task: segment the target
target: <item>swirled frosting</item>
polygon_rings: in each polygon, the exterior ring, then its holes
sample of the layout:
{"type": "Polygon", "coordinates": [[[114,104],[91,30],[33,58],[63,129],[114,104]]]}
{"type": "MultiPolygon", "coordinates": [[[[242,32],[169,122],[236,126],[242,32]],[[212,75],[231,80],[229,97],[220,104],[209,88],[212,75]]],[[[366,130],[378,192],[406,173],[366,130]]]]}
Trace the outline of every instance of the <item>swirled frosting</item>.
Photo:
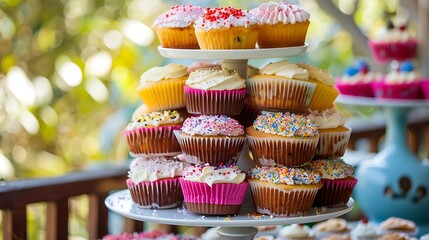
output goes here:
{"type": "Polygon", "coordinates": [[[296,238],[300,239],[301,238],[307,238],[311,236],[311,228],[305,225],[293,224],[292,225],[286,226],[281,229],[278,234],[279,237],[282,238],[292,238],[292,239],[296,238]]]}
{"type": "Polygon", "coordinates": [[[190,87],[195,89],[208,90],[227,90],[242,89],[246,87],[245,80],[241,78],[235,70],[224,69],[210,68],[200,68],[190,73],[189,77],[185,84],[190,87]]]}
{"type": "Polygon", "coordinates": [[[206,31],[213,29],[227,28],[234,27],[248,27],[259,23],[257,17],[252,14],[250,14],[247,10],[239,9],[231,7],[218,7],[213,9],[207,8],[203,16],[199,17],[196,21],[194,25],[195,29],[202,29],[206,31]]]}
{"type": "Polygon", "coordinates": [[[130,171],[128,172],[128,176],[132,181],[133,183],[137,184],[144,181],[154,181],[162,179],[178,177],[182,175],[183,167],[183,163],[168,159],[163,157],[147,159],[138,158],[133,160],[130,164],[130,171]]]}
{"type": "Polygon", "coordinates": [[[151,82],[155,82],[166,79],[179,78],[187,75],[187,69],[185,65],[171,63],[163,67],[154,67],[148,70],[141,75],[140,79],[140,83],[142,84],[151,82]]]}
{"type": "Polygon", "coordinates": [[[398,84],[409,83],[418,82],[420,78],[418,73],[414,71],[407,72],[399,71],[392,71],[385,76],[384,82],[387,84],[398,84]]]}
{"type": "Polygon", "coordinates": [[[316,126],[307,118],[303,116],[288,112],[286,113],[276,112],[278,113],[264,113],[258,116],[256,120],[254,121],[253,126],[256,130],[266,133],[289,137],[308,137],[310,138],[319,133],[316,126]]]}
{"type": "Polygon", "coordinates": [[[319,129],[329,129],[336,128],[342,126],[344,126],[346,120],[345,120],[344,116],[333,107],[334,108],[327,109],[320,112],[318,110],[314,111],[310,111],[310,112],[306,117],[319,129]]]}
{"type": "Polygon", "coordinates": [[[376,35],[373,40],[375,41],[382,42],[403,42],[411,40],[416,39],[415,36],[405,29],[406,30],[402,30],[399,28],[382,28],[376,35]]]}
{"type": "Polygon", "coordinates": [[[237,165],[229,164],[223,165],[211,166],[208,164],[199,164],[201,165],[187,166],[183,171],[182,177],[186,180],[205,183],[211,186],[218,183],[229,183],[238,184],[242,183],[245,179],[246,175],[241,169],[239,169],[237,165]]]}
{"type": "Polygon", "coordinates": [[[143,127],[157,127],[161,125],[172,124],[179,124],[183,122],[183,119],[178,111],[174,110],[175,111],[166,110],[158,112],[144,113],[135,119],[130,122],[127,126],[127,130],[137,129],[143,127]]]}
{"type": "Polygon", "coordinates": [[[343,219],[337,218],[333,218],[326,221],[316,224],[313,228],[318,231],[321,232],[342,232],[349,231],[350,229],[347,224],[347,221],[343,219]]]}
{"type": "Polygon", "coordinates": [[[331,160],[314,160],[305,166],[308,169],[312,170],[316,172],[320,175],[322,179],[343,179],[352,176],[354,172],[354,170],[353,166],[346,163],[341,159],[333,159],[331,160]]]}
{"type": "Polygon", "coordinates": [[[277,62],[273,63],[270,63],[263,67],[260,71],[261,74],[272,75],[273,75],[290,78],[293,79],[303,80],[307,80],[309,75],[307,69],[300,68],[298,65],[290,63],[289,61],[285,60],[277,62]]]}
{"type": "Polygon", "coordinates": [[[238,121],[229,117],[222,115],[199,115],[201,116],[187,118],[184,122],[181,130],[184,133],[191,135],[216,136],[216,135],[233,136],[239,136],[244,135],[244,127],[238,123],[238,121]]]}
{"type": "Polygon", "coordinates": [[[191,5],[171,6],[169,10],[158,16],[153,25],[155,27],[161,27],[184,28],[194,23],[196,19],[204,14],[204,9],[198,6],[195,6],[191,5]]]}
{"type": "Polygon", "coordinates": [[[201,68],[212,68],[221,69],[222,67],[220,63],[218,62],[211,62],[197,61],[199,62],[194,62],[190,65],[188,65],[187,69],[188,73],[192,73],[191,72],[201,68]]]}
{"type": "Polygon", "coordinates": [[[335,82],[335,81],[332,76],[328,72],[314,66],[304,63],[299,63],[297,64],[300,68],[305,69],[308,71],[309,75],[308,79],[314,80],[329,86],[334,86],[335,82]]]}
{"type": "Polygon", "coordinates": [[[252,168],[248,172],[248,177],[250,178],[257,179],[261,181],[268,182],[276,184],[297,185],[303,185],[314,184],[318,183],[321,179],[319,174],[310,170],[307,170],[299,168],[278,167],[268,166],[263,166],[259,167],[252,168]]]}
{"type": "Polygon", "coordinates": [[[310,14],[304,10],[303,10],[301,6],[285,3],[287,2],[279,2],[271,1],[263,4],[249,11],[260,19],[261,24],[268,24],[273,25],[278,23],[289,24],[294,24],[298,22],[304,22],[310,19],[310,14]]]}
{"type": "Polygon", "coordinates": [[[352,228],[351,235],[353,237],[355,237],[359,239],[359,237],[374,237],[379,236],[379,234],[376,227],[373,224],[369,223],[365,223],[359,222],[357,226],[353,229],[352,228]]]}
{"type": "Polygon", "coordinates": [[[379,81],[382,79],[383,75],[381,73],[370,71],[372,72],[365,73],[359,72],[353,75],[343,75],[340,80],[341,83],[346,84],[352,84],[365,83],[369,83],[379,81]]]}

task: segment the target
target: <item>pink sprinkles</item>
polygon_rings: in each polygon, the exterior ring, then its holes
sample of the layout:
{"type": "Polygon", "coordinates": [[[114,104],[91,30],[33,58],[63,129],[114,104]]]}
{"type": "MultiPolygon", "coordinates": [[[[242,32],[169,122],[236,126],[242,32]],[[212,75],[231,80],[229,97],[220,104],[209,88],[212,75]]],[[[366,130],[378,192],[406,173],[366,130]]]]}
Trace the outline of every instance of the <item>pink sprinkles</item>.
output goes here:
{"type": "Polygon", "coordinates": [[[260,167],[256,167],[249,170],[247,175],[251,178],[257,179],[261,181],[274,183],[275,184],[298,185],[317,184],[321,179],[319,174],[313,171],[299,168],[278,167],[266,166],[262,166],[260,167]]]}
{"type": "Polygon", "coordinates": [[[234,136],[244,135],[244,127],[238,123],[238,121],[229,117],[222,115],[202,115],[200,116],[187,118],[184,122],[182,128],[182,132],[191,135],[206,135],[211,136],[215,135],[234,136]]]}
{"type": "Polygon", "coordinates": [[[293,137],[306,137],[310,138],[319,133],[316,126],[307,118],[301,115],[296,114],[287,112],[285,113],[278,112],[276,113],[265,113],[257,117],[253,124],[254,128],[259,131],[263,132],[282,136],[293,137]]]}
{"type": "Polygon", "coordinates": [[[220,175],[229,175],[234,173],[235,174],[240,174],[245,173],[235,164],[227,164],[211,165],[207,163],[206,164],[202,164],[192,165],[185,168],[184,169],[181,175],[185,178],[193,177],[201,175],[204,168],[210,166],[214,168],[213,170],[218,170],[230,168],[233,170],[229,172],[220,173],[222,172],[217,173],[220,175]]]}
{"type": "Polygon", "coordinates": [[[316,160],[310,162],[309,164],[305,166],[307,170],[308,169],[317,172],[324,178],[324,176],[328,176],[336,178],[346,178],[353,175],[354,171],[354,167],[351,165],[346,163],[340,158],[336,159],[316,160]]]}

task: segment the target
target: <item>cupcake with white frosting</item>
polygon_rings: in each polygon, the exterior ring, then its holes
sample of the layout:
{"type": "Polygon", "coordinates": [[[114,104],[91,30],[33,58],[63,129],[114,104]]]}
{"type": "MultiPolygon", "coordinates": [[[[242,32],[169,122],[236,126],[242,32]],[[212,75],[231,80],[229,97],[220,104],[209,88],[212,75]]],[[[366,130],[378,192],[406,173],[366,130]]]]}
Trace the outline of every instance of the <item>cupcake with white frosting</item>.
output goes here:
{"type": "Polygon", "coordinates": [[[333,158],[342,157],[346,151],[351,132],[351,128],[345,126],[345,119],[343,115],[335,108],[331,108],[321,111],[310,111],[306,117],[318,128],[319,134],[319,141],[317,147],[315,155],[312,159],[316,159],[333,158]]]}
{"type": "Polygon", "coordinates": [[[216,165],[203,164],[186,167],[184,170],[180,182],[183,191],[184,199],[188,211],[199,214],[216,215],[231,215],[238,214],[242,204],[247,188],[246,174],[235,165],[234,164],[216,165]]]}
{"type": "Polygon", "coordinates": [[[309,18],[310,18],[310,14],[304,10],[299,5],[291,4],[283,1],[279,2],[269,1],[271,2],[264,3],[249,11],[259,19],[260,23],[260,30],[258,40],[258,44],[259,48],[276,48],[283,47],[300,46],[304,45],[305,40],[308,27],[310,23],[309,18]]]}
{"type": "Polygon", "coordinates": [[[245,80],[239,76],[235,70],[212,68],[200,68],[190,73],[189,77],[186,81],[184,89],[187,109],[189,113],[198,114],[204,114],[208,115],[213,114],[232,116],[239,115],[243,107],[246,91],[246,87],[245,80]]]}
{"type": "Polygon", "coordinates": [[[284,60],[266,65],[261,69],[259,74],[252,77],[248,81],[248,88],[252,104],[261,109],[297,112],[305,112],[308,108],[317,85],[308,81],[309,73],[307,69],[302,68],[297,65],[284,60]]]}
{"type": "Polygon", "coordinates": [[[353,239],[358,240],[374,240],[381,236],[381,235],[378,231],[377,227],[373,224],[368,222],[362,222],[361,220],[355,228],[352,229],[351,233],[350,233],[353,239]]]}
{"type": "Polygon", "coordinates": [[[343,239],[343,238],[335,238],[335,236],[342,237],[346,239],[350,239],[349,232],[350,234],[350,228],[348,225],[346,220],[338,218],[332,218],[328,220],[318,223],[317,224],[313,226],[313,231],[317,238],[318,239],[325,239],[325,237],[334,236],[334,237],[330,239],[343,239]]]}
{"type": "Polygon", "coordinates": [[[158,16],[153,25],[154,28],[163,47],[168,48],[195,49],[199,48],[199,46],[195,35],[194,24],[197,18],[204,14],[204,9],[198,6],[190,5],[185,5],[179,6],[171,6],[170,9],[158,16]]]}
{"type": "Polygon", "coordinates": [[[315,240],[316,238],[312,235],[311,230],[311,228],[305,225],[293,224],[292,225],[286,226],[280,229],[277,239],[278,240],[315,240]]]}
{"type": "Polygon", "coordinates": [[[126,182],[127,186],[130,191],[133,202],[140,207],[145,208],[158,209],[173,208],[181,205],[183,200],[183,196],[180,185],[179,180],[183,170],[183,163],[162,157],[156,158],[144,159],[140,158],[134,159],[130,164],[130,169],[128,173],[128,178],[126,182]]]}

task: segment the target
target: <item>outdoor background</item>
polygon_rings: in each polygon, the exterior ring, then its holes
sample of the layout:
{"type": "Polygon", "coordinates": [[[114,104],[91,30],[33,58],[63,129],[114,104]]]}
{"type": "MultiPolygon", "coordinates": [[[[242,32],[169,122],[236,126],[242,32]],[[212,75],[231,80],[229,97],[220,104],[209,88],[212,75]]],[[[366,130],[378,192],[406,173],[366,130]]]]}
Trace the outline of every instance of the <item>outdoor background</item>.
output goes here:
{"type": "MultiPolygon", "coordinates": [[[[232,6],[250,9],[265,1],[211,1],[205,0],[191,1],[129,0],[124,1],[112,0],[0,0],[0,180],[6,181],[21,178],[53,176],[107,164],[124,164],[128,157],[128,150],[122,132],[132,113],[141,103],[136,93],[140,75],[149,68],[173,62],[189,64],[193,61],[163,59],[157,52],[158,40],[152,28],[152,24],[156,17],[173,5],[189,3],[202,6],[232,6]]],[[[358,58],[363,57],[369,60],[366,42],[361,42],[352,47],[353,37],[330,16],[326,14],[315,0],[300,1],[304,9],[311,13],[311,23],[307,36],[308,50],[305,55],[289,59],[293,62],[307,62],[327,70],[334,76],[340,76],[344,68],[358,58]]],[[[386,24],[386,12],[397,11],[399,3],[395,0],[335,0],[334,4],[339,14],[353,14],[353,19],[364,35],[371,35],[386,24]]],[[[86,234],[84,230],[86,209],[82,209],[84,197],[73,199],[71,206],[73,210],[70,232],[74,239],[85,239],[86,234]]],[[[45,210],[43,203],[30,208],[29,238],[34,239],[44,237],[44,222],[36,217],[45,210]]],[[[271,60],[250,60],[251,65],[260,68],[271,60]]],[[[364,109],[360,112],[348,112],[352,115],[370,115],[374,109],[364,109]]]]}

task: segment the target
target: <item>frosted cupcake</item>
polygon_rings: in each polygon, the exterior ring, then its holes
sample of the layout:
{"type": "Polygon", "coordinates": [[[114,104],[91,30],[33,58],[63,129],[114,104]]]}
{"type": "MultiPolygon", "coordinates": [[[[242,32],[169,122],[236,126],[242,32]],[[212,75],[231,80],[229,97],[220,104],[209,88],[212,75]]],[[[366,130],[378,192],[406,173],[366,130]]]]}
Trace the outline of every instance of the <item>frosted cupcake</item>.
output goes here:
{"type": "Polygon", "coordinates": [[[195,49],[199,48],[199,46],[195,34],[194,26],[193,26],[196,19],[204,14],[204,9],[198,6],[189,5],[185,5],[179,6],[175,5],[177,6],[173,6],[167,11],[158,16],[153,25],[154,28],[157,34],[162,46],[166,48],[172,48],[195,49]]]}
{"type": "Polygon", "coordinates": [[[217,7],[219,8],[206,9],[204,15],[197,19],[194,26],[195,28],[195,32],[199,45],[201,49],[254,49],[258,38],[259,29],[258,22],[259,22],[257,18],[246,10],[229,7],[217,7]]]}
{"type": "Polygon", "coordinates": [[[312,159],[316,151],[319,136],[317,128],[311,123],[309,119],[303,116],[291,113],[264,113],[256,118],[252,126],[246,128],[246,134],[248,139],[248,143],[254,160],[257,165],[268,166],[286,166],[291,167],[304,165],[312,159]]]}
{"type": "Polygon", "coordinates": [[[179,180],[183,170],[183,163],[174,161],[163,157],[158,158],[144,159],[138,158],[133,160],[130,165],[130,169],[128,173],[128,178],[126,182],[127,186],[130,191],[133,202],[143,208],[160,209],[169,208],[173,208],[181,205],[183,200],[183,196],[180,185],[179,180]]]}
{"type": "Polygon", "coordinates": [[[417,235],[418,231],[416,224],[412,221],[396,217],[391,217],[386,220],[380,223],[379,227],[382,233],[399,233],[404,234],[410,237],[415,237],[413,236],[417,235]]]}
{"type": "Polygon", "coordinates": [[[320,222],[313,226],[313,231],[318,239],[322,239],[323,238],[332,235],[348,236],[350,240],[350,236],[347,235],[350,233],[350,228],[348,225],[346,220],[338,218],[333,218],[326,221],[320,222]]]}
{"type": "Polygon", "coordinates": [[[343,206],[347,204],[354,188],[357,184],[358,180],[352,176],[354,171],[353,166],[347,164],[341,159],[336,159],[332,160],[318,160],[312,161],[305,167],[320,174],[322,180],[323,186],[318,192],[315,200],[312,206],[319,207],[334,207],[343,206]]]}
{"type": "Polygon", "coordinates": [[[352,238],[356,240],[374,240],[381,236],[376,227],[372,223],[364,222],[359,222],[357,226],[356,227],[352,229],[351,234],[352,238]]]}
{"type": "Polygon", "coordinates": [[[322,239],[323,240],[352,240],[352,238],[348,235],[335,234],[333,235],[327,236],[322,239]]]}
{"type": "Polygon", "coordinates": [[[130,154],[133,156],[141,156],[145,157],[150,156],[174,156],[181,153],[180,147],[172,131],[180,129],[184,120],[180,113],[177,111],[164,110],[164,111],[136,114],[123,132],[126,138],[130,154]]]}
{"type": "Polygon", "coordinates": [[[219,165],[211,166],[208,164],[198,165],[186,167],[183,172],[183,177],[179,180],[183,191],[184,199],[188,211],[199,214],[216,215],[233,215],[238,213],[245,195],[248,183],[245,180],[246,174],[235,165],[219,165]]]}
{"type": "Polygon", "coordinates": [[[244,127],[239,124],[237,120],[221,115],[202,115],[197,117],[191,117],[185,120],[181,129],[174,131],[176,137],[188,163],[198,164],[205,163],[213,164],[228,163],[236,163],[241,152],[246,139],[244,132],[244,127]]]}
{"type": "Polygon", "coordinates": [[[307,82],[309,74],[307,70],[300,67],[285,60],[278,62],[268,64],[261,69],[259,74],[252,77],[248,80],[248,88],[252,104],[261,109],[266,109],[282,111],[305,112],[308,108],[317,85],[308,81],[307,82]]]}
{"type": "Polygon", "coordinates": [[[296,46],[300,46],[304,45],[305,40],[308,27],[310,23],[309,18],[310,18],[310,14],[297,5],[289,4],[285,2],[277,2],[271,1],[263,4],[249,11],[253,14],[260,20],[260,27],[258,41],[259,48],[272,48],[296,46]]]}
{"type": "Polygon", "coordinates": [[[256,211],[259,213],[276,216],[287,216],[298,215],[306,213],[311,207],[318,190],[323,186],[320,182],[320,177],[317,173],[298,168],[276,167],[268,167],[257,167],[253,168],[248,171],[248,181],[250,185],[253,198],[256,207],[256,211]]]}
{"type": "Polygon", "coordinates": [[[405,234],[399,233],[388,233],[376,239],[379,240],[407,240],[411,239],[410,237],[405,234]]]}
{"type": "Polygon", "coordinates": [[[279,232],[277,240],[315,240],[316,238],[312,236],[311,230],[310,227],[306,226],[307,225],[291,224],[293,225],[286,226],[282,228],[279,232]]]}
{"type": "Polygon", "coordinates": [[[331,108],[323,111],[311,111],[306,116],[318,129],[319,135],[319,139],[315,155],[313,159],[333,158],[342,157],[346,151],[351,132],[351,128],[344,126],[345,122],[344,116],[335,108],[331,108]]]}
{"type": "Polygon", "coordinates": [[[307,70],[309,74],[308,81],[312,83],[316,84],[316,88],[309,104],[309,109],[314,110],[324,110],[333,106],[333,103],[338,95],[339,95],[339,91],[334,87],[335,81],[332,77],[328,72],[313,66],[304,63],[300,63],[296,65],[300,66],[299,67],[307,70]]]}
{"type": "Polygon", "coordinates": [[[371,71],[369,65],[363,60],[358,60],[355,64],[350,66],[345,69],[344,73],[341,77],[336,80],[336,86],[340,92],[344,95],[356,96],[365,97],[374,97],[373,91],[371,86],[374,82],[378,82],[382,80],[383,74],[371,71]]]}
{"type": "Polygon", "coordinates": [[[383,81],[371,84],[375,97],[379,98],[400,99],[418,99],[422,98],[422,95],[420,85],[420,77],[415,69],[413,64],[409,61],[404,61],[400,66],[398,70],[394,70],[388,73],[385,77],[383,81]]]}
{"type": "Polygon", "coordinates": [[[241,78],[235,70],[211,68],[200,68],[190,73],[189,77],[186,81],[184,89],[185,92],[186,106],[189,113],[198,114],[204,114],[208,115],[213,114],[232,116],[238,115],[242,110],[246,93],[246,89],[245,80],[241,78]]]}
{"type": "Polygon", "coordinates": [[[402,61],[413,58],[415,57],[417,49],[417,38],[409,30],[406,24],[402,24],[398,26],[395,26],[392,21],[388,21],[386,28],[381,29],[376,36],[370,39],[368,43],[370,47],[372,53],[376,61],[381,62],[388,62],[394,60],[402,61]]]}
{"type": "Polygon", "coordinates": [[[185,101],[183,88],[188,77],[187,69],[185,66],[178,64],[169,64],[163,67],[154,67],[143,73],[140,79],[140,84],[137,89],[138,94],[143,102],[147,107],[149,111],[156,111],[170,109],[177,109],[185,107],[185,101]]]}

